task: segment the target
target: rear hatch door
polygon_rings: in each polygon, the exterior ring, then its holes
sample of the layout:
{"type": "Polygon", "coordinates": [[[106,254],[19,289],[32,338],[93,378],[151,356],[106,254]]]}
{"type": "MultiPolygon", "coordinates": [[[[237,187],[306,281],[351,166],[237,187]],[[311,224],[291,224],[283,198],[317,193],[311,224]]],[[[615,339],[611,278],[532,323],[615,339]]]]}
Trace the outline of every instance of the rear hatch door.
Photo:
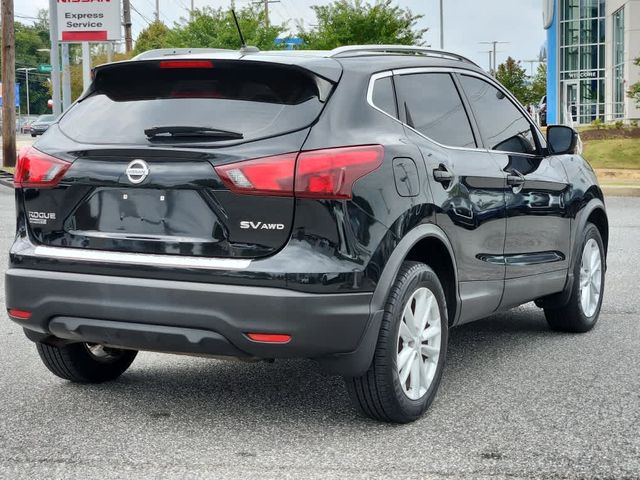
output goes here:
{"type": "Polygon", "coordinates": [[[288,240],[294,215],[293,180],[295,157],[333,88],[333,83],[311,72],[293,66],[235,60],[177,60],[132,61],[98,69],[90,91],[60,119],[26,155],[47,175],[47,161],[63,160],[64,174],[53,184],[24,183],[22,196],[31,235],[41,245],[140,253],[246,258],[267,256],[281,248],[288,240]],[[280,173],[267,193],[258,191],[233,192],[228,189],[216,168],[257,159],[291,157],[291,173],[280,173]]]}

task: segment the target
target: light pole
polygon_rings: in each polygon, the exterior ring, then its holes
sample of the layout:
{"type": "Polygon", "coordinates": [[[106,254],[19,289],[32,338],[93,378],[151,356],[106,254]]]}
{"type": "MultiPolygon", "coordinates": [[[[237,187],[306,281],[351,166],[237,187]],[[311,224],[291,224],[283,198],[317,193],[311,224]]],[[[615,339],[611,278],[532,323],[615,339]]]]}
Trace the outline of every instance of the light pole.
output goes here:
{"type": "Polygon", "coordinates": [[[26,93],[26,97],[27,117],[31,116],[30,115],[30,110],[29,89],[29,71],[32,71],[37,69],[33,67],[29,68],[18,68],[15,70],[20,71],[24,71],[25,73],[26,93]]]}
{"type": "Polygon", "coordinates": [[[440,15],[440,49],[443,50],[444,48],[444,27],[443,22],[444,24],[443,4],[443,0],[440,0],[440,7],[439,11],[440,15]]]}

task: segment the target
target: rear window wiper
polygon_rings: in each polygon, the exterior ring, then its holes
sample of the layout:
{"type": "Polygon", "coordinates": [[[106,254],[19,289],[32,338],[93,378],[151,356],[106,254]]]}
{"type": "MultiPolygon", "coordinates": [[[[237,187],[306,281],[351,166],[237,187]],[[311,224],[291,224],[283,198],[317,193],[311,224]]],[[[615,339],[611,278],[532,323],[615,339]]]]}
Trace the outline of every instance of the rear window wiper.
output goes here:
{"type": "Polygon", "coordinates": [[[192,137],[201,137],[223,139],[243,139],[243,133],[214,128],[190,126],[160,126],[156,127],[153,127],[143,130],[148,139],[159,138],[192,137]]]}

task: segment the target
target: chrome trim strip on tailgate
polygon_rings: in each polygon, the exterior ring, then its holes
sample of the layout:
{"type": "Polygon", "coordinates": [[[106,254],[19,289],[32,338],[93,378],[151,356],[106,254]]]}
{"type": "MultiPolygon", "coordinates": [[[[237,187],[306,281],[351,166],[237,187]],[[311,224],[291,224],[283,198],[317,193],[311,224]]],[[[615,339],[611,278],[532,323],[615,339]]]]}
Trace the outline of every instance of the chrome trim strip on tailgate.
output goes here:
{"type": "Polygon", "coordinates": [[[216,269],[239,270],[247,268],[252,262],[248,259],[234,259],[186,256],[148,254],[121,252],[43,246],[36,246],[32,253],[20,252],[21,255],[61,259],[85,262],[97,262],[156,266],[203,269],[216,269]]]}

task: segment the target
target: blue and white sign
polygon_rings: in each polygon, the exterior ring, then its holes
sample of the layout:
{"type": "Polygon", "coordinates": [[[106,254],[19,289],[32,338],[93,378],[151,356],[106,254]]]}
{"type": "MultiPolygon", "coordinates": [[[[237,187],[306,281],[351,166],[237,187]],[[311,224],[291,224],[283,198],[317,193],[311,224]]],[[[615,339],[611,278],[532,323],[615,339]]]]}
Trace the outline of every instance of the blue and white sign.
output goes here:
{"type": "MultiPolygon", "coordinates": [[[[15,107],[20,107],[20,84],[16,83],[15,88],[15,107]]],[[[2,95],[2,84],[0,81],[0,108],[3,104],[2,95]]]]}

